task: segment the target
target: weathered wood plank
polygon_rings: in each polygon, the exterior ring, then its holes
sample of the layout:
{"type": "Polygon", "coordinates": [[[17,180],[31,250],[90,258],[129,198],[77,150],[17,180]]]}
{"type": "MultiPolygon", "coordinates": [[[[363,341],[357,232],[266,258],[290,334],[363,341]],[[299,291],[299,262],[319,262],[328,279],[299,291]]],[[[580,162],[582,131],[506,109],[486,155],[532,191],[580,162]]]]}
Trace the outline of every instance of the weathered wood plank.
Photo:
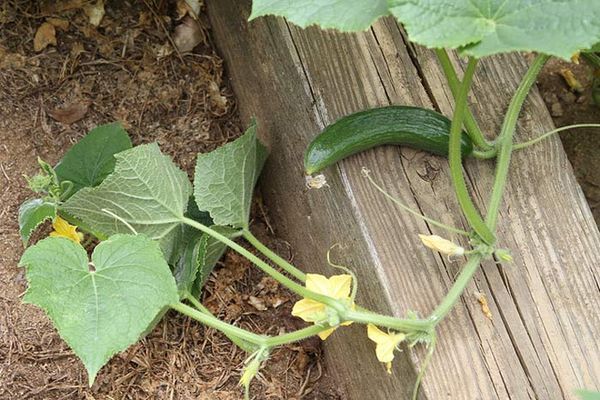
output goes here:
{"type": "MultiPolygon", "coordinates": [[[[320,191],[305,191],[301,156],[309,140],[327,124],[351,112],[378,105],[407,104],[436,108],[450,116],[452,100],[436,60],[429,51],[406,44],[402,31],[391,18],[378,23],[368,32],[350,35],[312,29],[302,30],[272,17],[247,24],[248,1],[220,0],[207,4],[217,43],[225,57],[243,117],[257,116],[260,132],[267,135],[273,152],[261,186],[279,234],[294,245],[297,263],[308,271],[335,273],[325,263],[325,253],[332,244],[341,243],[346,253],[335,251],[334,256],[358,272],[360,302],[377,310],[403,316],[410,309],[426,316],[446,293],[460,266],[424,249],[416,233],[446,234],[397,209],[374,190],[360,172],[363,165],[396,197],[427,215],[460,227],[466,226],[452,192],[446,160],[418,151],[388,147],[358,155],[327,172],[330,187],[320,191]]],[[[532,149],[516,154],[499,227],[501,245],[512,250],[516,263],[507,267],[485,262],[456,308],[439,328],[440,342],[422,389],[421,398],[484,399],[570,399],[574,388],[600,386],[600,327],[599,304],[600,236],[558,140],[550,140],[532,149]],[[489,321],[481,311],[473,292],[486,293],[495,319],[489,321]]],[[[404,399],[410,394],[423,349],[399,354],[392,377],[388,377],[374,357],[373,345],[368,341],[364,327],[352,326],[326,340],[326,354],[329,370],[349,399],[404,399]]],[[[527,65],[521,57],[513,55],[486,59],[477,74],[472,102],[486,132],[497,131],[508,100],[527,65]]],[[[518,135],[523,140],[553,127],[539,94],[534,91],[523,113],[518,135]]],[[[493,162],[468,162],[467,169],[472,191],[482,208],[488,197],[492,180],[493,162]]]]}

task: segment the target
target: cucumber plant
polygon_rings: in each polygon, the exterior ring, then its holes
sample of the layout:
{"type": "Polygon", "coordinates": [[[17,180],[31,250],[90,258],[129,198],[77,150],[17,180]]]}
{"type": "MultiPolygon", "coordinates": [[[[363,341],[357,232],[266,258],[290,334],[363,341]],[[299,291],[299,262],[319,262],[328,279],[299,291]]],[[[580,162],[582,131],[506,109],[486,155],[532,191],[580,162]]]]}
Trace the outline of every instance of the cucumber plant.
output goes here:
{"type": "MultiPolygon", "coordinates": [[[[351,271],[329,277],[303,272],[267,248],[252,234],[249,220],[252,192],[268,153],[257,137],[254,121],[242,137],[212,152],[198,155],[193,183],[154,143],[132,147],[126,132],[117,123],[97,127],[66,153],[61,162],[53,167],[40,160],[41,173],[28,181],[39,197],[24,202],[19,211],[19,226],[24,245],[28,245],[32,232],[44,221],[51,220],[56,230],[48,237],[27,248],[21,259],[29,285],[24,301],[43,307],[61,335],[85,365],[91,385],[100,369],[114,354],[127,348],[151,329],[169,308],[222,332],[249,354],[241,381],[248,398],[250,382],[275,347],[317,335],[324,340],[339,328],[353,323],[366,325],[366,334],[374,343],[375,356],[389,368],[399,343],[429,346],[428,360],[434,353],[437,327],[454,306],[483,259],[511,260],[509,252],[496,248],[496,224],[512,151],[532,145],[565,128],[560,128],[525,143],[513,144],[513,136],[521,107],[538,74],[550,55],[568,59],[576,52],[591,49],[600,41],[600,3],[596,0],[516,0],[512,1],[458,0],[450,4],[444,0],[345,0],[254,0],[251,19],[270,14],[286,17],[300,26],[315,24],[344,31],[366,30],[377,18],[391,14],[403,24],[411,40],[435,50],[456,100],[452,120],[428,110],[396,106],[366,111],[347,117],[330,126],[311,144],[306,154],[306,172],[315,173],[346,156],[381,143],[405,144],[448,156],[455,191],[471,232],[445,227],[470,237],[469,250],[438,236],[423,236],[423,243],[435,251],[468,258],[451,289],[429,316],[420,317],[411,312],[402,318],[378,314],[356,304],[357,282],[351,271]],[[306,328],[272,337],[251,332],[217,319],[199,302],[199,293],[213,266],[228,247],[246,257],[258,268],[301,297],[291,312],[311,324],[306,328]],[[479,57],[510,51],[530,51],[538,53],[515,93],[495,141],[486,140],[466,102],[479,57]],[[468,193],[462,170],[462,158],[471,155],[482,158],[497,158],[496,176],[486,216],[480,214],[468,193]],[[463,77],[459,80],[445,49],[456,49],[469,60],[463,77]],[[237,242],[242,238],[272,263],[266,262],[237,242]],[[88,258],[90,238],[100,241],[88,258]],[[88,237],[82,245],[78,229],[88,237]]],[[[444,225],[425,217],[431,224],[444,225]]]]}

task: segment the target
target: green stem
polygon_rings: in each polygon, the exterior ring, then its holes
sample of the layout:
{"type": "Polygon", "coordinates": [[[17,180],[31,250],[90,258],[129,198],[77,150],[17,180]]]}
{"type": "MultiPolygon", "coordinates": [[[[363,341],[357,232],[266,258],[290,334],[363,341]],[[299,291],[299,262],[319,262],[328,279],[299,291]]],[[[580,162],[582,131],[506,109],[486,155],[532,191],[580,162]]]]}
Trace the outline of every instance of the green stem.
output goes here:
{"type": "Polygon", "coordinates": [[[557,133],[567,130],[579,128],[600,128],[600,124],[595,124],[591,123],[589,124],[576,124],[562,127],[554,129],[528,141],[516,144],[513,145],[513,150],[517,150],[526,148],[539,142],[557,133]]]}
{"type": "Polygon", "coordinates": [[[198,310],[183,303],[179,302],[170,305],[170,307],[179,312],[200,322],[205,325],[218,330],[228,335],[235,336],[244,341],[260,346],[265,342],[266,338],[265,336],[259,335],[227,323],[209,314],[206,314],[198,310]]]}
{"type": "Polygon", "coordinates": [[[275,336],[271,336],[259,335],[227,323],[217,318],[211,314],[200,311],[183,303],[179,302],[171,305],[170,307],[177,311],[210,327],[219,330],[229,337],[233,336],[246,342],[261,347],[272,347],[296,342],[313,336],[321,332],[331,328],[330,326],[314,325],[292,332],[275,336]]]}
{"type": "Polygon", "coordinates": [[[313,325],[296,331],[267,338],[265,341],[265,345],[268,347],[272,347],[297,342],[316,335],[326,330],[332,328],[329,326],[313,325]]]}
{"type": "Polygon", "coordinates": [[[278,255],[267,247],[261,242],[248,230],[244,228],[242,236],[260,252],[271,260],[284,270],[297,279],[302,282],[306,282],[306,275],[301,271],[292,265],[287,261],[278,255]]]}
{"type": "MultiPolygon", "coordinates": [[[[223,332],[232,342],[242,349],[247,352],[252,352],[256,350],[255,346],[243,340],[237,336],[229,333],[223,332]]],[[[190,293],[189,292],[184,295],[185,300],[189,301],[194,307],[203,313],[216,318],[203,304],[190,293]]]]}
{"type": "Polygon", "coordinates": [[[451,176],[457,197],[464,214],[469,223],[476,233],[480,236],[482,240],[488,244],[493,244],[495,240],[495,236],[492,232],[486,225],[474,204],[468,192],[462,169],[461,142],[461,130],[463,119],[466,109],[466,102],[473,75],[477,64],[477,60],[471,57],[469,60],[465,73],[456,98],[454,114],[451,125],[449,149],[449,160],[451,176]]]}
{"type": "Polygon", "coordinates": [[[539,54],[535,58],[518,87],[509,105],[497,142],[500,147],[497,160],[496,175],[493,187],[486,219],[486,223],[490,230],[494,232],[497,222],[499,209],[507,179],[513,144],[512,142],[518,118],[524,102],[532,86],[535,82],[539,73],[550,56],[539,54]]]}
{"type": "Polygon", "coordinates": [[[266,273],[295,293],[302,297],[313,300],[326,305],[337,311],[340,318],[344,319],[347,310],[347,306],[341,302],[328,296],[322,295],[309,290],[295,282],[275,269],[246,249],[225,236],[194,220],[183,217],[182,222],[199,230],[211,236],[225,244],[252,262],[266,273]]]}
{"type": "Polygon", "coordinates": [[[346,312],[347,320],[364,324],[373,324],[381,327],[385,327],[400,332],[430,332],[432,325],[431,321],[420,319],[401,319],[376,313],[366,310],[353,310],[346,312]]]}
{"type": "Polygon", "coordinates": [[[444,317],[448,314],[460,297],[476,271],[478,270],[479,265],[483,258],[481,254],[476,254],[471,256],[461,270],[452,287],[442,301],[431,314],[429,318],[434,327],[442,321],[444,317]]]}
{"type": "MultiPolygon", "coordinates": [[[[436,49],[435,52],[441,65],[452,93],[455,99],[457,98],[460,87],[460,83],[455,70],[445,49],[436,49]]],[[[493,149],[493,145],[488,142],[479,127],[473,115],[467,106],[464,123],[470,138],[476,146],[484,150],[489,150],[493,149]]]]}

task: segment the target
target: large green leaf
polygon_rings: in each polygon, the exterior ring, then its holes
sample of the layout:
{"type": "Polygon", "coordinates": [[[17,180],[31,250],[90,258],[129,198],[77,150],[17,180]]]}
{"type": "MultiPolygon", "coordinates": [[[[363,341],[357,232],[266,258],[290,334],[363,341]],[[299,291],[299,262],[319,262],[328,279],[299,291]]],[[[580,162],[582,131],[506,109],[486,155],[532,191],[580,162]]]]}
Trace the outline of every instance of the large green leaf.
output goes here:
{"type": "Polygon", "coordinates": [[[40,224],[46,220],[53,220],[56,216],[56,204],[48,202],[42,199],[29,199],[20,205],[18,218],[20,235],[24,245],[27,246],[30,237],[32,233],[40,224]]]}
{"type": "Polygon", "coordinates": [[[251,20],[258,17],[272,14],[286,17],[292,22],[302,27],[316,24],[324,28],[334,28],[344,31],[355,31],[366,30],[378,18],[389,13],[387,4],[387,0],[348,0],[344,1],[336,0],[254,0],[252,6],[251,20]]]}
{"type": "Polygon", "coordinates": [[[462,48],[463,53],[477,57],[512,51],[534,51],[568,59],[579,50],[591,47],[600,40],[600,1],[596,0],[410,0],[390,0],[390,11],[405,27],[411,41],[428,47],[443,48],[462,48]]]}
{"type": "Polygon", "coordinates": [[[99,126],[92,130],[69,150],[55,168],[59,181],[71,181],[73,185],[71,195],[82,188],[97,186],[113,171],[115,164],[114,154],[131,148],[132,144],[127,133],[119,123],[114,123],[99,126]]]}
{"type": "Polygon", "coordinates": [[[249,216],[253,190],[267,155],[266,149],[256,137],[256,126],[253,122],[243,136],[207,154],[199,154],[196,165],[194,183],[194,196],[199,209],[209,212],[216,225],[230,225],[235,227],[248,228],[249,216]]]}
{"type": "Polygon", "coordinates": [[[19,264],[25,266],[29,287],[23,301],[35,304],[44,309],[63,338],[83,362],[88,372],[91,385],[99,369],[116,353],[124,350],[138,340],[155,318],[170,305],[178,301],[177,289],[174,280],[157,244],[142,235],[116,235],[98,245],[94,251],[91,265],[83,247],[67,239],[61,238],[48,238],[27,249],[19,264]]]}
{"type": "Polygon", "coordinates": [[[581,400],[600,400],[600,392],[594,391],[583,390],[579,390],[575,392],[581,400]]]}
{"type": "Polygon", "coordinates": [[[175,165],[168,156],[162,154],[155,143],[139,146],[116,155],[117,162],[114,171],[98,187],[82,189],[63,204],[61,210],[81,221],[83,227],[107,236],[118,233],[131,233],[131,228],[155,240],[159,240],[166,259],[170,260],[174,249],[178,247],[178,242],[181,238],[181,224],[191,191],[191,186],[186,174],[175,165]]]}
{"type": "Polygon", "coordinates": [[[479,57],[513,51],[535,51],[568,59],[578,50],[590,48],[600,41],[600,1],[596,0],[381,0],[254,0],[251,18],[270,14],[282,16],[303,27],[312,24],[317,24],[324,28],[334,28],[344,31],[364,30],[376,19],[391,12],[405,27],[411,41],[432,48],[458,48],[465,54],[479,57]]]}

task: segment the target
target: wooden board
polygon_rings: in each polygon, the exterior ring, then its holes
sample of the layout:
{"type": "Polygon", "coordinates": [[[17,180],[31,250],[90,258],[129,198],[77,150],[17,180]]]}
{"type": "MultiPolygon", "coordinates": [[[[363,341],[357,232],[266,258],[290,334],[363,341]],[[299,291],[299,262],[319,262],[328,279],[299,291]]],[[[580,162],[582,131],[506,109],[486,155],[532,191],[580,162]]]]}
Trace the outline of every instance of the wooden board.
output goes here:
{"type": "MultiPolygon", "coordinates": [[[[401,28],[391,19],[380,20],[371,30],[357,34],[344,34],[312,28],[302,30],[278,18],[264,18],[248,23],[249,0],[210,0],[207,5],[217,44],[225,59],[244,120],[256,115],[261,135],[269,141],[272,152],[262,179],[262,190],[278,235],[291,243],[296,252],[294,261],[307,272],[336,273],[326,262],[326,251],[338,242],[344,250],[334,249],[331,257],[358,273],[360,304],[402,317],[409,309],[427,316],[449,289],[462,262],[451,262],[421,245],[417,233],[447,234],[404,212],[383,198],[360,173],[363,166],[394,196],[431,217],[465,229],[451,185],[447,160],[421,152],[390,146],[359,154],[326,172],[329,188],[306,191],[302,169],[302,156],[307,144],[324,126],[349,113],[374,106],[401,104],[429,107],[451,116],[452,98],[433,52],[408,44],[401,28]]],[[[600,388],[600,284],[600,235],[558,138],[515,154],[498,229],[500,245],[511,250],[515,263],[505,267],[486,261],[449,317],[440,326],[438,347],[420,393],[422,399],[572,399],[576,388],[600,388]],[[490,321],[482,312],[474,292],[486,294],[494,318],[490,321]]],[[[354,325],[334,333],[325,343],[327,367],[346,399],[408,399],[424,352],[418,348],[397,354],[392,377],[375,358],[373,343],[367,339],[365,326],[354,325]]],[[[497,132],[510,98],[526,68],[526,61],[517,54],[485,59],[479,66],[470,100],[485,132],[497,132]]],[[[554,128],[540,96],[534,89],[521,116],[517,138],[523,140],[554,128]]],[[[491,190],[494,161],[468,161],[465,169],[472,192],[483,212],[491,190]]]]}

